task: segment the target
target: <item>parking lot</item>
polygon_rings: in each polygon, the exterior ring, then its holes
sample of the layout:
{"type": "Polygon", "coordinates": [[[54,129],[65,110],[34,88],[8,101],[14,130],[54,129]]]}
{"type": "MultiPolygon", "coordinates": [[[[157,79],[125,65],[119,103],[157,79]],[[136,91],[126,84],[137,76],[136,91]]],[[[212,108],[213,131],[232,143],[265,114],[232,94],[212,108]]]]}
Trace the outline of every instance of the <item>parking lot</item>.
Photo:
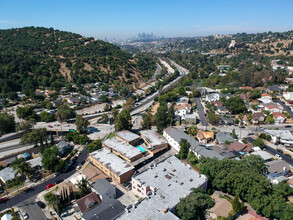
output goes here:
{"type": "MultiPolygon", "coordinates": [[[[25,212],[27,213],[29,218],[27,219],[31,219],[36,220],[34,219],[43,220],[47,220],[47,219],[41,208],[38,205],[33,199],[30,198],[19,204],[18,203],[17,208],[19,208],[21,212],[25,212]]],[[[23,217],[21,214],[21,219],[23,219],[23,217]]]]}

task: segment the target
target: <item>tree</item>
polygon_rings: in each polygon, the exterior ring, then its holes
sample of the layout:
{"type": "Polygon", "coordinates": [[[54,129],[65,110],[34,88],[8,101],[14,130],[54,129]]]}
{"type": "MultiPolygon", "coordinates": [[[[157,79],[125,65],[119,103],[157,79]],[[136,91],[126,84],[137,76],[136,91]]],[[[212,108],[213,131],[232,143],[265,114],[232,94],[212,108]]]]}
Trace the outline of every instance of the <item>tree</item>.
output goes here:
{"type": "Polygon", "coordinates": [[[198,129],[197,127],[193,125],[194,126],[192,126],[188,128],[187,129],[187,133],[192,136],[195,137],[197,135],[198,129]]]}
{"type": "Polygon", "coordinates": [[[18,118],[23,118],[21,119],[29,120],[30,118],[34,118],[35,120],[36,116],[36,113],[34,111],[32,106],[27,106],[23,107],[17,107],[16,111],[18,118]]]}
{"type": "Polygon", "coordinates": [[[102,148],[102,139],[98,139],[90,143],[86,146],[87,151],[90,153],[99,149],[102,148]]]}
{"type": "Polygon", "coordinates": [[[25,160],[24,158],[19,158],[15,160],[11,163],[12,168],[17,171],[16,174],[20,174],[22,176],[27,178],[29,177],[31,173],[31,169],[29,165],[25,160]]]}
{"type": "Polygon", "coordinates": [[[80,197],[82,197],[90,193],[91,193],[91,187],[88,179],[83,177],[81,180],[76,183],[77,188],[78,186],[80,197]]]}
{"type": "Polygon", "coordinates": [[[55,115],[53,114],[51,114],[45,111],[42,111],[40,114],[41,121],[46,122],[47,122],[47,123],[55,120],[55,115]]]}
{"type": "Polygon", "coordinates": [[[115,120],[115,129],[118,133],[118,131],[127,130],[131,130],[132,126],[131,120],[131,116],[128,110],[124,109],[118,114],[117,115],[117,116],[115,120]]]}
{"type": "Polygon", "coordinates": [[[62,121],[66,121],[66,120],[71,118],[74,117],[74,113],[73,113],[72,109],[70,109],[67,105],[63,104],[61,105],[57,108],[56,117],[56,119],[62,122],[62,121]]]}
{"type": "Polygon", "coordinates": [[[0,135],[10,132],[15,131],[15,123],[14,116],[12,115],[10,115],[6,113],[0,113],[0,135]]]}
{"type": "Polygon", "coordinates": [[[180,144],[180,150],[178,154],[178,158],[182,159],[186,159],[189,151],[190,145],[190,144],[187,140],[182,138],[180,141],[179,146],[180,144]]]}
{"type": "Polygon", "coordinates": [[[44,150],[42,157],[42,161],[43,165],[46,170],[50,170],[54,172],[56,172],[60,170],[62,166],[62,162],[59,160],[58,155],[59,157],[59,152],[58,148],[54,145],[52,147],[46,148],[44,150]]]}
{"type": "Polygon", "coordinates": [[[158,132],[162,132],[162,131],[168,124],[168,120],[166,116],[167,114],[167,109],[168,111],[166,103],[160,103],[160,105],[158,109],[157,108],[157,113],[155,115],[155,123],[157,127],[158,132]]]}
{"type": "Polygon", "coordinates": [[[276,121],[275,120],[272,115],[268,115],[266,118],[265,122],[271,124],[272,124],[276,121]]]}
{"type": "Polygon", "coordinates": [[[176,208],[176,211],[181,220],[198,220],[205,219],[205,214],[206,210],[212,207],[214,203],[213,202],[213,201],[207,193],[205,193],[203,189],[199,188],[200,189],[193,189],[193,191],[186,197],[182,199],[181,199],[176,208]]]}
{"type": "Polygon", "coordinates": [[[146,113],[142,115],[142,129],[151,129],[152,123],[152,114],[150,113],[146,113]]]}
{"type": "Polygon", "coordinates": [[[114,119],[116,119],[117,114],[119,113],[117,109],[115,108],[114,107],[111,111],[111,113],[114,119]]]}
{"type": "Polygon", "coordinates": [[[196,164],[198,161],[198,159],[192,151],[189,151],[188,155],[187,156],[187,161],[191,163],[192,164],[196,164]]]}
{"type": "Polygon", "coordinates": [[[169,107],[168,112],[168,123],[171,127],[172,126],[175,124],[175,114],[174,105],[173,104],[169,107]]]}
{"type": "Polygon", "coordinates": [[[264,146],[264,142],[262,138],[258,137],[258,138],[254,140],[253,145],[255,146],[259,146],[257,147],[263,148],[264,146]]]}
{"type": "Polygon", "coordinates": [[[39,142],[40,142],[42,146],[43,141],[47,139],[47,132],[46,128],[41,128],[37,129],[34,129],[31,131],[24,134],[21,138],[21,143],[26,144],[34,144],[36,147],[39,142]]]}
{"type": "Polygon", "coordinates": [[[244,114],[242,113],[240,113],[238,117],[239,117],[240,121],[240,125],[242,125],[242,121],[244,117],[244,114]]]}
{"type": "Polygon", "coordinates": [[[209,111],[207,117],[207,118],[212,125],[218,125],[220,120],[220,116],[216,114],[212,111],[209,111]]]}
{"type": "Polygon", "coordinates": [[[127,98],[125,103],[123,104],[123,108],[129,111],[131,110],[134,105],[134,100],[130,97],[131,98],[127,98]]]}
{"type": "Polygon", "coordinates": [[[235,214],[239,213],[238,212],[242,211],[241,208],[241,203],[239,201],[239,197],[240,196],[236,195],[233,200],[232,203],[232,207],[235,214]]]}
{"type": "Polygon", "coordinates": [[[245,104],[243,100],[238,96],[234,96],[230,98],[226,101],[225,105],[229,111],[233,114],[237,114],[245,112],[247,109],[245,104]]]}
{"type": "Polygon", "coordinates": [[[18,131],[23,130],[24,133],[26,133],[30,132],[33,127],[35,123],[35,120],[33,119],[29,119],[31,120],[24,121],[18,124],[17,123],[17,127],[16,130],[18,131]]]}
{"type": "Polygon", "coordinates": [[[83,130],[87,128],[90,124],[90,122],[86,119],[81,116],[82,115],[78,115],[76,116],[76,120],[75,122],[76,128],[79,133],[82,133],[83,130]]]}

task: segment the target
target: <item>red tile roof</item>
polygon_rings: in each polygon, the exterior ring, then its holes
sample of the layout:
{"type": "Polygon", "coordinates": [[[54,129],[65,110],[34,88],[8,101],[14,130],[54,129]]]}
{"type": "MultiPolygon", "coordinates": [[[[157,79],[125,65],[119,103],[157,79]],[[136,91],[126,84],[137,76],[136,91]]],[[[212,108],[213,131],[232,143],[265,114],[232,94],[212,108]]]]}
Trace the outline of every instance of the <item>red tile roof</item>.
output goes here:
{"type": "Polygon", "coordinates": [[[234,141],[229,147],[235,151],[238,151],[236,152],[241,151],[245,148],[245,145],[237,141],[234,141]]]}
{"type": "Polygon", "coordinates": [[[282,113],[277,112],[273,112],[273,116],[276,120],[278,117],[286,118],[286,116],[282,113]]]}
{"type": "Polygon", "coordinates": [[[273,96],[270,94],[266,93],[263,93],[262,92],[261,97],[268,96],[272,98],[273,96]]]}

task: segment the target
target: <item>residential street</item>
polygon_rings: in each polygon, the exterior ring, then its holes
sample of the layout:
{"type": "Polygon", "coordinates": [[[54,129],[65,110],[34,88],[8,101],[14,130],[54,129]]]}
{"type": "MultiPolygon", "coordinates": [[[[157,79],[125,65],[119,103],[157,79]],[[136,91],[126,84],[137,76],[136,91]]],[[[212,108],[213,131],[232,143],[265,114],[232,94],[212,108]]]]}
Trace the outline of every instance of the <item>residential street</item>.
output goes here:
{"type": "Polygon", "coordinates": [[[197,106],[198,115],[199,115],[202,127],[203,126],[208,126],[208,121],[206,117],[204,112],[204,108],[201,102],[201,99],[199,98],[195,98],[195,103],[197,106]]]}
{"type": "Polygon", "coordinates": [[[277,101],[290,115],[292,119],[293,117],[293,113],[290,107],[289,107],[283,103],[284,102],[278,99],[277,101]]]}

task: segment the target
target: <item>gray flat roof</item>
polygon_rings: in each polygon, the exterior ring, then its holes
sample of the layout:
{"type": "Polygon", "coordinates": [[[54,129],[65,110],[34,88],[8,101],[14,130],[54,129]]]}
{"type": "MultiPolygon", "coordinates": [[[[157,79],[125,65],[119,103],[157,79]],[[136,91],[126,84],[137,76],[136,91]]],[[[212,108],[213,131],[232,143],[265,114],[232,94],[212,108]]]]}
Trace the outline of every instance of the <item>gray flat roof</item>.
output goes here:
{"type": "Polygon", "coordinates": [[[160,189],[161,195],[161,200],[166,202],[167,207],[171,208],[175,206],[180,202],[180,198],[187,196],[192,188],[198,188],[204,184],[208,180],[206,176],[198,173],[197,171],[193,170],[191,166],[182,162],[174,156],[172,156],[158,163],[155,167],[148,169],[141,173],[140,173],[133,177],[134,179],[139,181],[142,185],[146,186],[150,186],[154,188],[160,189]]]}
{"type": "Polygon", "coordinates": [[[190,136],[181,130],[176,128],[170,127],[163,130],[177,142],[180,143],[181,139],[186,139],[190,144],[190,148],[192,151],[197,153],[203,156],[203,157],[212,158],[216,158],[221,159],[225,158],[223,156],[202,144],[194,138],[190,136]]]}
{"type": "Polygon", "coordinates": [[[102,195],[107,192],[107,191],[111,189],[115,189],[115,187],[105,179],[97,179],[91,186],[92,188],[96,190],[98,194],[102,195]]]}
{"type": "Polygon", "coordinates": [[[140,138],[140,136],[134,133],[127,130],[122,130],[124,131],[117,132],[116,135],[117,136],[126,141],[129,142],[133,141],[140,138]]]}
{"type": "Polygon", "coordinates": [[[104,142],[103,140],[103,144],[110,148],[111,148],[118,152],[122,155],[128,158],[131,158],[141,154],[142,153],[140,150],[133,146],[129,144],[117,139],[114,137],[107,139],[104,142]]]}
{"type": "Polygon", "coordinates": [[[156,131],[152,130],[144,130],[140,131],[140,132],[142,136],[143,135],[152,146],[160,145],[165,144],[167,144],[168,143],[166,139],[158,134],[156,131]]]}
{"type": "Polygon", "coordinates": [[[283,173],[285,171],[291,170],[290,169],[289,165],[284,161],[282,160],[273,160],[275,161],[271,161],[264,164],[268,167],[269,174],[270,173],[283,173]]]}
{"type": "Polygon", "coordinates": [[[90,154],[90,155],[102,164],[113,172],[118,176],[120,176],[123,174],[128,172],[129,171],[134,169],[134,167],[116,155],[112,153],[111,153],[109,149],[105,147],[91,153],[90,154]]]}
{"type": "Polygon", "coordinates": [[[0,171],[0,176],[4,182],[8,182],[6,181],[11,180],[15,178],[16,171],[12,169],[14,168],[11,167],[7,167],[1,170],[0,171]]]}
{"type": "Polygon", "coordinates": [[[293,140],[293,136],[289,130],[263,130],[268,134],[274,136],[279,137],[284,140],[288,140],[292,141],[293,140]]]}
{"type": "Polygon", "coordinates": [[[30,166],[33,167],[39,166],[43,166],[42,162],[42,158],[41,157],[37,157],[32,159],[27,161],[30,166]]]}

